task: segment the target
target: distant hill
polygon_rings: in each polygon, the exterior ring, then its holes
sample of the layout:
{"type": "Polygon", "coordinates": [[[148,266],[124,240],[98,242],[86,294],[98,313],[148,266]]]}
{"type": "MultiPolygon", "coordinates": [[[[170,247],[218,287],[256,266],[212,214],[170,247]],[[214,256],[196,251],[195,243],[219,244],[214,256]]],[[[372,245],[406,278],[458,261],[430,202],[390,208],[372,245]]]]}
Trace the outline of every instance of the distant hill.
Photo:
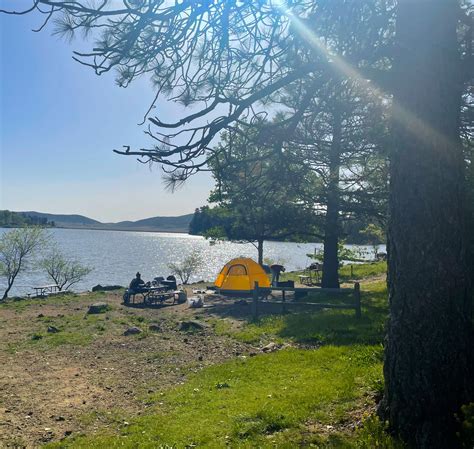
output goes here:
{"type": "Polygon", "coordinates": [[[134,221],[126,221],[115,223],[103,223],[85,216],[79,215],[52,214],[33,211],[18,212],[24,216],[35,217],[45,219],[49,222],[54,222],[55,226],[62,228],[114,230],[142,231],[163,232],[181,232],[188,233],[189,229],[189,224],[194,214],[189,214],[181,216],[171,217],[162,217],[158,216],[134,221]]]}
{"type": "Polygon", "coordinates": [[[113,224],[114,228],[121,229],[127,229],[129,228],[147,230],[159,229],[165,231],[167,230],[173,232],[179,231],[184,232],[188,232],[189,228],[189,224],[194,214],[188,214],[183,216],[171,217],[153,217],[136,221],[126,221],[113,224]]]}

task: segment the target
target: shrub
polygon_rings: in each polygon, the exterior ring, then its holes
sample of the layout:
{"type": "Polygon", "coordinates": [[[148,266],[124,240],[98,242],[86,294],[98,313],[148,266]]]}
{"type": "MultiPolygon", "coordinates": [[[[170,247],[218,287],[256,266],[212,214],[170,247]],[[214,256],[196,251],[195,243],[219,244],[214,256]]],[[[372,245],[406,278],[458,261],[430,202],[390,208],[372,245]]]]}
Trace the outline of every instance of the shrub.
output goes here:
{"type": "Polygon", "coordinates": [[[202,263],[202,259],[199,253],[195,250],[186,257],[182,262],[178,263],[172,263],[168,264],[168,268],[176,275],[181,279],[182,284],[187,284],[191,276],[198,270],[202,263]]]}

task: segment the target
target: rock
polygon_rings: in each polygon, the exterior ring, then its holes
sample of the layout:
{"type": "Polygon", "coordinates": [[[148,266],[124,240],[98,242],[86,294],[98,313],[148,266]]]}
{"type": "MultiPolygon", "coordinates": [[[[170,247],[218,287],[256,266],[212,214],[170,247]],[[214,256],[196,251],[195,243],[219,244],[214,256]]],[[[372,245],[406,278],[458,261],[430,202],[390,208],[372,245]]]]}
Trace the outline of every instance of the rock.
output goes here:
{"type": "Polygon", "coordinates": [[[135,335],[141,333],[142,331],[141,329],[135,326],[129,328],[122,334],[125,336],[131,335],[135,335]]]}
{"type": "Polygon", "coordinates": [[[272,342],[263,347],[261,349],[262,352],[272,352],[278,350],[280,347],[281,346],[273,342],[272,342]]]}
{"type": "Polygon", "coordinates": [[[98,314],[107,312],[110,308],[108,304],[104,302],[99,302],[91,305],[90,305],[87,313],[90,314],[98,314]]]}
{"type": "Polygon", "coordinates": [[[103,291],[109,291],[122,289],[123,287],[119,285],[109,285],[103,286],[99,284],[92,288],[92,292],[103,291]]]}
{"type": "Polygon", "coordinates": [[[190,320],[192,321],[182,321],[179,326],[179,330],[188,332],[189,331],[202,331],[207,327],[203,324],[196,321],[190,320]]]}
{"type": "Polygon", "coordinates": [[[57,422],[64,421],[65,421],[65,418],[62,416],[56,416],[55,419],[57,422]]]}
{"type": "Polygon", "coordinates": [[[45,316],[41,313],[37,315],[37,318],[42,318],[45,316]]]}
{"type": "Polygon", "coordinates": [[[53,326],[49,326],[47,329],[47,332],[50,333],[57,333],[61,331],[57,328],[53,326]]]}
{"type": "Polygon", "coordinates": [[[160,325],[155,323],[153,323],[149,325],[149,330],[153,332],[160,332],[161,330],[160,325]]]}

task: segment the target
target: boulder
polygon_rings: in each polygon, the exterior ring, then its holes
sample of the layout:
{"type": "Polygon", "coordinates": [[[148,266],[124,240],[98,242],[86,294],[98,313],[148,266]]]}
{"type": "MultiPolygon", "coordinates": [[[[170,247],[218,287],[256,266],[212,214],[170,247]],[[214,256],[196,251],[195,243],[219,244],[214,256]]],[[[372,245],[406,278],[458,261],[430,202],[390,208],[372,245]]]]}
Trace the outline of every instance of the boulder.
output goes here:
{"type": "Polygon", "coordinates": [[[155,323],[153,323],[149,325],[149,330],[153,332],[160,332],[161,330],[160,325],[155,323]]]}
{"type": "Polygon", "coordinates": [[[59,329],[53,326],[49,326],[47,329],[47,332],[50,333],[56,333],[60,332],[59,329]]]}
{"type": "Polygon", "coordinates": [[[117,285],[109,285],[103,286],[99,284],[92,288],[92,292],[105,291],[109,291],[122,289],[124,287],[117,285]]]}
{"type": "Polygon", "coordinates": [[[202,331],[204,330],[206,326],[204,324],[197,321],[192,320],[190,321],[182,321],[179,326],[179,330],[187,332],[191,331],[202,331]]]}
{"type": "Polygon", "coordinates": [[[134,326],[127,329],[123,334],[124,336],[140,334],[143,331],[139,328],[134,326]]]}
{"type": "Polygon", "coordinates": [[[103,302],[100,302],[90,305],[87,313],[90,314],[97,314],[104,313],[111,309],[110,308],[110,307],[107,303],[103,302]]]}

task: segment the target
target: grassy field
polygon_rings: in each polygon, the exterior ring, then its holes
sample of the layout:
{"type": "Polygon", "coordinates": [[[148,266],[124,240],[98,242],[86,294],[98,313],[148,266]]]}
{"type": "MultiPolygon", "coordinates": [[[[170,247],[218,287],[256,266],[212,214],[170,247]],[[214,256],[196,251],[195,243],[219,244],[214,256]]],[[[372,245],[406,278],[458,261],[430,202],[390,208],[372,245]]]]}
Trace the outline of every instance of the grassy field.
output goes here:
{"type": "MultiPolygon", "coordinates": [[[[379,277],[385,277],[387,270],[387,261],[379,261],[381,262],[376,262],[364,264],[349,264],[342,266],[339,270],[340,283],[355,281],[358,281],[370,278],[379,277]]],[[[305,273],[301,271],[294,271],[296,272],[282,273],[281,280],[292,280],[296,282],[299,280],[298,276],[305,273]]]]}
{"type": "Polygon", "coordinates": [[[300,313],[263,315],[256,323],[248,317],[217,314],[212,308],[199,310],[168,308],[154,311],[124,308],[107,295],[82,296],[83,305],[98,299],[110,300],[111,310],[103,315],[85,317],[76,297],[56,298],[50,302],[13,302],[0,306],[0,320],[2,311],[16,317],[26,317],[46,307],[61,308],[61,313],[35,315],[35,326],[29,326],[25,336],[2,347],[12,357],[27,355],[52,359],[56,353],[63,364],[70,352],[79,352],[78,359],[87,360],[101,372],[91,370],[89,382],[95,382],[96,376],[109,376],[94,384],[94,394],[69,421],[77,423],[75,430],[60,437],[56,434],[45,447],[97,448],[220,447],[252,448],[256,447],[379,448],[398,448],[402,446],[385,433],[384,426],[375,416],[375,406],[383,390],[382,365],[382,342],[387,311],[386,284],[380,279],[384,269],[384,264],[372,264],[366,267],[357,266],[359,279],[369,276],[362,283],[362,319],[355,318],[353,311],[331,310],[307,311],[300,313]],[[182,317],[196,319],[206,325],[205,335],[190,334],[184,339],[176,330],[176,325],[182,317]],[[145,326],[158,320],[163,329],[159,335],[148,332],[132,337],[120,337],[124,325],[145,326]],[[99,387],[113,390],[113,399],[103,400],[99,387]],[[44,331],[48,324],[62,329],[56,335],[44,331]],[[128,377],[125,394],[121,396],[121,381],[128,377]],[[126,407],[133,396],[134,407],[126,407]],[[69,309],[81,311],[76,313],[63,313],[69,309]],[[265,351],[270,342],[273,346],[270,352],[265,351]]]}

